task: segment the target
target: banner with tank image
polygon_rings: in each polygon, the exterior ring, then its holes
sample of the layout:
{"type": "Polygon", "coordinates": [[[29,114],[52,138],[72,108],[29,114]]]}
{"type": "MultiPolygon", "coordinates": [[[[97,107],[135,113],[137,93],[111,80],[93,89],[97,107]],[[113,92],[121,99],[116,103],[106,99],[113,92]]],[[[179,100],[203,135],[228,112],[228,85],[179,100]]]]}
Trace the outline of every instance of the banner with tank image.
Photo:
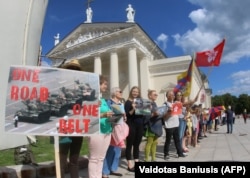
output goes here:
{"type": "Polygon", "coordinates": [[[10,66],[6,101],[5,124],[5,133],[15,133],[29,135],[52,135],[57,136],[69,135],[74,136],[94,134],[99,133],[100,129],[99,124],[99,97],[100,93],[99,84],[99,75],[93,73],[56,68],[29,66],[10,66]]]}

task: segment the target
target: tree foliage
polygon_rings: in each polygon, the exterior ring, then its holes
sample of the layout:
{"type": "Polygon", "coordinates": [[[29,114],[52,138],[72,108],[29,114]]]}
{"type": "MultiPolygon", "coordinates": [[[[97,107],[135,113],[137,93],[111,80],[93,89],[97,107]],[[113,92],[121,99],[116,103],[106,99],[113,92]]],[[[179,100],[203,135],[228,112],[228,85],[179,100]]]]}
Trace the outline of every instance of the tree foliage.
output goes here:
{"type": "Polygon", "coordinates": [[[242,114],[244,109],[246,109],[249,114],[250,110],[250,96],[249,96],[246,94],[242,94],[237,97],[232,95],[228,93],[221,95],[216,95],[212,97],[212,106],[216,106],[225,105],[223,106],[228,107],[230,105],[235,112],[235,114],[242,114]]]}

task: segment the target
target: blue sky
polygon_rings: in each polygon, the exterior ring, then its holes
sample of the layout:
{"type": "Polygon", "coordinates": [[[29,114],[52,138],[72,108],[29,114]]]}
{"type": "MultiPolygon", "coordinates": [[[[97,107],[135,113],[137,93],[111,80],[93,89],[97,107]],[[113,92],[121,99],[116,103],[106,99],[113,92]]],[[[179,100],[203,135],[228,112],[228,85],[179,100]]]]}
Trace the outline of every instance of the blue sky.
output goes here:
{"type": "MultiPolygon", "coordinates": [[[[89,4],[93,11],[93,16],[92,23],[99,22],[125,22],[127,19],[125,10],[130,3],[135,11],[135,22],[139,24],[151,38],[155,41],[168,57],[174,57],[186,55],[192,55],[196,52],[212,49],[224,38],[226,39],[224,50],[222,57],[220,66],[211,68],[204,67],[200,68],[204,73],[208,75],[209,83],[214,95],[219,95],[227,93],[237,96],[241,94],[250,94],[250,18],[249,14],[250,0],[234,0],[143,0],[94,0],[89,4]]],[[[46,54],[54,45],[54,37],[58,32],[60,35],[61,40],[76,27],[86,20],[86,16],[87,0],[49,0],[42,34],[41,43],[43,50],[42,54],[46,54]]]]}

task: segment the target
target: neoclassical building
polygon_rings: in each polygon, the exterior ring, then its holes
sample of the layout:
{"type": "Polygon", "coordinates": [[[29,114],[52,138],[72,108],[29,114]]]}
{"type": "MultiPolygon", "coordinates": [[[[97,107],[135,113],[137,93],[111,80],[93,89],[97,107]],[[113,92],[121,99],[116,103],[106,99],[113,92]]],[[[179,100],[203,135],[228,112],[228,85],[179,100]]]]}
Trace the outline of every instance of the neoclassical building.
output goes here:
{"type": "MultiPolygon", "coordinates": [[[[177,82],[177,75],[187,70],[191,60],[192,56],[181,56],[169,58],[167,56],[142,28],[139,24],[133,21],[135,20],[129,14],[127,22],[115,23],[110,22],[98,23],[93,23],[89,16],[88,20],[78,26],[74,29],[66,36],[62,40],[58,40],[59,34],[55,39],[55,46],[45,55],[50,59],[51,59],[54,66],[60,65],[64,58],[66,63],[73,59],[78,59],[84,70],[84,71],[97,73],[109,76],[110,88],[118,86],[123,90],[123,95],[126,99],[132,86],[137,86],[141,87],[142,97],[147,98],[147,89],[156,89],[159,94],[157,102],[160,106],[165,100],[165,94],[166,90],[173,87],[177,82]]],[[[190,97],[192,99],[195,97],[201,87],[203,88],[200,94],[200,98],[204,98],[203,107],[211,107],[211,90],[207,79],[196,66],[193,71],[192,86],[190,97]]],[[[196,103],[199,104],[200,100],[196,103]]]]}

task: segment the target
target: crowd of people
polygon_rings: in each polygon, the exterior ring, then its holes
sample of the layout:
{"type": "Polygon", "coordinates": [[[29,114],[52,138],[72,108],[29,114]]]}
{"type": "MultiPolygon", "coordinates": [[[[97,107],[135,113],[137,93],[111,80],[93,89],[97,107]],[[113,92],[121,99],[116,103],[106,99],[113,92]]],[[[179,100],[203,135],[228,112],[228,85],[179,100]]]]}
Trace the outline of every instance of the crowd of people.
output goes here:
{"type": "MultiPolygon", "coordinates": [[[[165,140],[162,152],[165,160],[171,159],[169,152],[172,139],[176,150],[176,157],[188,157],[189,147],[199,147],[200,140],[207,137],[207,132],[218,131],[218,125],[227,124],[227,134],[233,133],[233,127],[235,115],[230,105],[219,115],[212,117],[208,108],[202,108],[202,104],[197,104],[199,92],[193,100],[187,100],[183,93],[179,91],[175,93],[173,90],[166,91],[166,100],[161,106],[157,106],[156,102],[158,95],[156,90],[148,89],[148,99],[150,106],[150,113],[144,114],[136,112],[136,99],[142,99],[140,88],[137,86],[132,86],[128,96],[125,100],[121,90],[118,86],[110,89],[110,98],[100,98],[100,104],[99,108],[100,114],[100,134],[93,135],[88,137],[89,155],[89,161],[88,170],[89,178],[107,178],[111,175],[118,176],[123,176],[118,171],[117,173],[120,162],[122,148],[125,148],[125,156],[127,163],[127,171],[134,172],[134,164],[139,161],[152,162],[157,162],[156,153],[159,137],[161,137],[165,130],[165,140]],[[144,153],[144,159],[140,161],[140,147],[143,137],[147,138],[144,153]],[[118,114],[114,112],[114,106],[119,107],[120,114],[118,120],[112,118],[118,114]]],[[[60,145],[61,174],[63,178],[68,155],[69,153],[69,169],[71,178],[78,178],[78,162],[82,141],[82,137],[65,137],[69,140],[66,145],[63,141],[60,145]]],[[[102,94],[108,90],[108,79],[104,76],[100,74],[100,93],[102,94]]],[[[71,70],[78,70],[75,67],[71,70]]],[[[63,136],[61,140],[65,139],[63,136]]]]}

